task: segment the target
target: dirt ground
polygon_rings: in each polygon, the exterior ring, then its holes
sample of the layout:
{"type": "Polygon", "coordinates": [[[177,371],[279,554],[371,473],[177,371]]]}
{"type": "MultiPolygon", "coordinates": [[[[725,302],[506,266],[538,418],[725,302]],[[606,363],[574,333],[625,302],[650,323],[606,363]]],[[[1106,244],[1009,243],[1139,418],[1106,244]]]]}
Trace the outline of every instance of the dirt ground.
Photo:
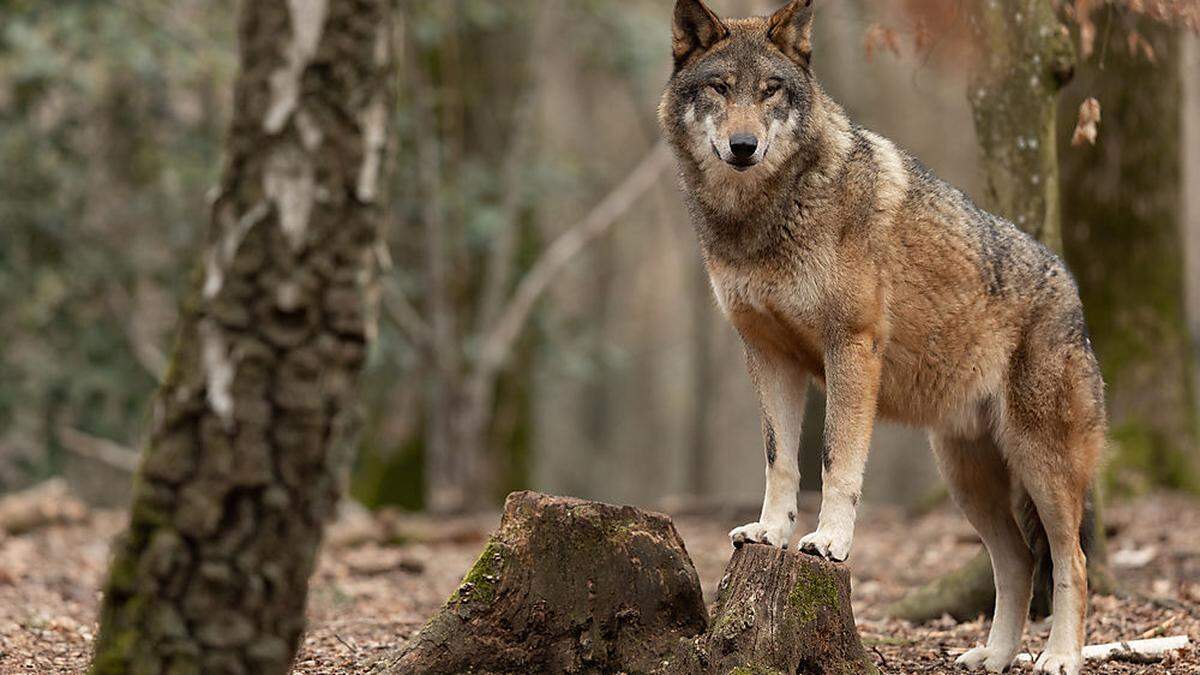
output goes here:
{"type": "MultiPolygon", "coordinates": [[[[383,521],[360,514],[338,527],[323,553],[311,586],[308,634],[296,664],[295,673],[360,673],[404,643],[444,601],[472,562],[498,515],[448,522],[398,516],[387,521],[390,544],[380,544],[380,536],[361,536],[383,521]]],[[[94,634],[99,585],[106,561],[108,541],[124,522],[122,513],[93,511],[82,522],[41,528],[23,535],[0,535],[0,673],[84,673],[94,634]]],[[[1157,495],[1112,505],[1107,512],[1114,560],[1126,563],[1113,569],[1125,591],[1135,598],[1093,597],[1088,624],[1088,644],[1162,635],[1189,635],[1193,646],[1163,662],[1148,665],[1123,662],[1089,663],[1085,673],[1200,673],[1200,502],[1173,495],[1157,495]]],[[[915,519],[894,508],[863,508],[851,561],[856,616],[866,644],[883,673],[950,673],[954,657],[986,637],[986,620],[960,624],[947,619],[920,626],[885,619],[880,609],[917,585],[964,562],[978,550],[978,541],[965,521],[948,506],[915,519]]],[[[694,560],[710,601],[731,551],[725,532],[755,515],[731,508],[704,515],[680,515],[675,522],[694,560]]],[[[1027,637],[1027,647],[1037,653],[1049,630],[1038,623],[1027,637]]],[[[815,520],[811,511],[800,518],[803,524],[815,520]]]]}

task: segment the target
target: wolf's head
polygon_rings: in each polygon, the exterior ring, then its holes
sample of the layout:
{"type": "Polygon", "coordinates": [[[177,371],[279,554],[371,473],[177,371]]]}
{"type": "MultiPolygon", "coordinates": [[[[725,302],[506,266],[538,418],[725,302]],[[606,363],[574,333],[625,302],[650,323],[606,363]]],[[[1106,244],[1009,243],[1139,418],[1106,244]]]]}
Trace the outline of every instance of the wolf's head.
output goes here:
{"type": "Polygon", "coordinates": [[[793,0],[769,18],[722,20],[700,0],[677,0],[674,12],[673,33],[674,71],[662,100],[659,113],[666,135],[684,162],[691,164],[704,181],[747,188],[777,172],[798,150],[798,132],[809,115],[817,86],[810,71],[812,0],[793,0]]]}

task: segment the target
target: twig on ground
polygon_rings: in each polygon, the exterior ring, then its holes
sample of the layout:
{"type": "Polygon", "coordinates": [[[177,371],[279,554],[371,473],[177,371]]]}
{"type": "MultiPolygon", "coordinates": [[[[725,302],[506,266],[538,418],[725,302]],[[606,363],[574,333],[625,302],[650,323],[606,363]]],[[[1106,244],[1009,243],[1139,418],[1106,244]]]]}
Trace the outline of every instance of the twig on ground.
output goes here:
{"type": "MultiPolygon", "coordinates": [[[[1150,639],[1116,642],[1097,645],[1088,645],[1083,648],[1083,657],[1085,661],[1102,660],[1120,660],[1141,663],[1146,661],[1130,661],[1130,659],[1144,659],[1148,658],[1156,660],[1162,658],[1166,653],[1186,648],[1190,642],[1189,636],[1184,635],[1150,639]]],[[[1026,653],[1017,656],[1017,662],[1032,662],[1036,660],[1033,655],[1026,653]]]]}

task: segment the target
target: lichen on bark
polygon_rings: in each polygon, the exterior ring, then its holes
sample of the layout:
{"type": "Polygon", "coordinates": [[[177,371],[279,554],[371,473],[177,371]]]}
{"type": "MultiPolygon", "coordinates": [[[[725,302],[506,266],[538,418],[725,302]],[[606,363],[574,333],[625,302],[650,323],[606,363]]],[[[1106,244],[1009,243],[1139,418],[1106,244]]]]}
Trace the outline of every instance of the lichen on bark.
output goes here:
{"type": "Polygon", "coordinates": [[[388,3],[378,0],[273,3],[246,0],[240,16],[241,66],[235,90],[235,112],[226,143],[226,161],[192,294],[186,301],[170,369],[154,404],[151,433],[136,480],[129,526],[116,542],[103,602],[92,673],[286,673],[302,633],[307,583],[322,530],[344,482],[355,382],[366,354],[370,315],[369,302],[381,216],[375,186],[362,185],[378,172],[361,170],[381,148],[372,108],[386,98],[388,59],[378,59],[377,44],[386,39],[388,3]]]}
{"type": "Polygon", "coordinates": [[[1055,251],[1063,250],[1058,191],[1058,164],[1056,134],[1058,91],[1072,78],[1075,67],[1075,52],[1066,28],[1059,20],[1049,0],[987,0],[974,7],[973,21],[980,48],[980,65],[970,82],[968,98],[973,110],[978,140],[981,146],[988,193],[988,206],[1008,218],[1055,251]]]}

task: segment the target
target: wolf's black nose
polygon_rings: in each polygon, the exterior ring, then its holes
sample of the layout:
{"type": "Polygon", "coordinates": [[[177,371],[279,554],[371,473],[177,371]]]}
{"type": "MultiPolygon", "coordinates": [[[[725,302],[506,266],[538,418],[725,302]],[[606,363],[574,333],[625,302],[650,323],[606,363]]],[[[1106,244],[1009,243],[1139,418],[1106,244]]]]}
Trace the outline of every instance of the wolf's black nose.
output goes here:
{"type": "Polygon", "coordinates": [[[758,139],[752,134],[742,134],[733,134],[730,138],[730,149],[736,159],[745,160],[753,156],[757,149],[758,145],[758,139]]]}

